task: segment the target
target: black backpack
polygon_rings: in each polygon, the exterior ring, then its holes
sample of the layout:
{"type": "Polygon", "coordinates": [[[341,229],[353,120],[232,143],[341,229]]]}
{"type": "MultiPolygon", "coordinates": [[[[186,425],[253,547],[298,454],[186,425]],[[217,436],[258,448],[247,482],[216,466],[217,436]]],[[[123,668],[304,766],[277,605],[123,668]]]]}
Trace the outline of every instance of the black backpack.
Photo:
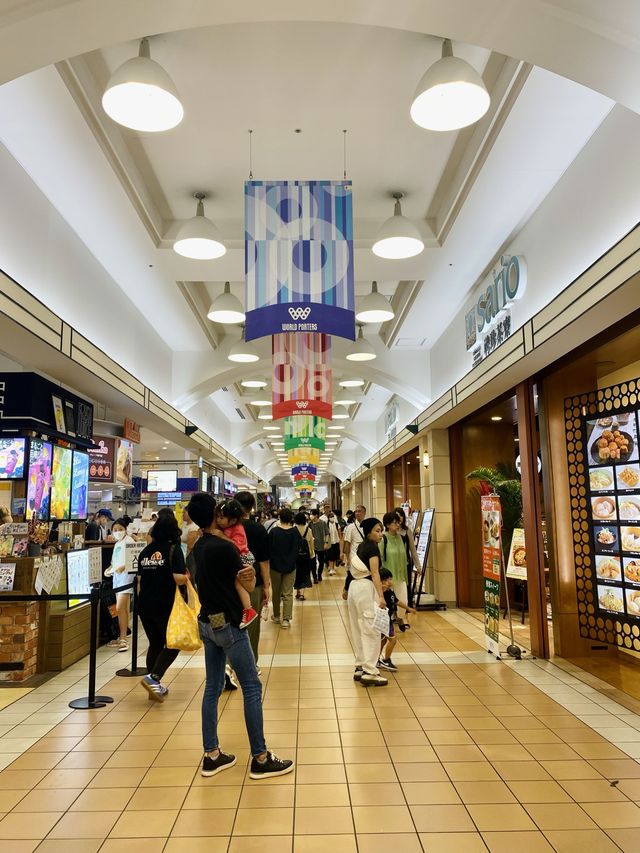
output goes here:
{"type": "Polygon", "coordinates": [[[306,537],[309,530],[309,525],[307,525],[298,545],[298,558],[305,558],[309,559],[310,555],[309,544],[306,537]]]}

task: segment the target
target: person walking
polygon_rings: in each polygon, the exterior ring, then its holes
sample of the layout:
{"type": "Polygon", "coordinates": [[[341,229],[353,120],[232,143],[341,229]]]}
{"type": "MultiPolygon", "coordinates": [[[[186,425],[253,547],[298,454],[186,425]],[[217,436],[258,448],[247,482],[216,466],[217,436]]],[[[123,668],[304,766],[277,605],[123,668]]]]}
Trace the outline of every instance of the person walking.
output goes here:
{"type": "Polygon", "coordinates": [[[262,688],[247,631],[240,630],[239,626],[242,615],[242,607],[236,591],[237,578],[249,593],[255,588],[255,570],[250,566],[244,566],[236,548],[230,540],[214,535],[215,500],[207,493],[195,493],[189,504],[189,515],[202,531],[202,535],[194,546],[195,578],[201,604],[198,620],[200,635],[203,641],[205,662],[205,686],[202,703],[202,732],[204,753],[200,772],[203,777],[210,777],[236,765],[236,756],[222,752],[218,737],[218,704],[225,680],[225,663],[227,658],[231,661],[243,693],[244,718],[251,751],[250,778],[264,779],[285,775],[294,769],[294,761],[287,759],[283,760],[267,749],[264,734],[262,703],[262,688]]]}
{"type": "Polygon", "coordinates": [[[380,564],[380,554],[378,546],[382,536],[382,525],[377,518],[368,518],[361,523],[366,538],[358,547],[356,554],[352,555],[347,598],[351,638],[355,655],[354,681],[359,681],[366,686],[385,686],[388,682],[386,678],[380,674],[377,664],[380,653],[380,634],[373,624],[376,607],[385,608],[386,606],[379,574],[380,564]]]}
{"type": "MultiPolygon", "coordinates": [[[[259,612],[269,603],[271,590],[270,568],[269,561],[269,541],[268,534],[263,525],[256,519],[251,519],[251,514],[255,507],[255,496],[249,491],[239,491],[235,497],[243,511],[243,517],[241,521],[244,527],[249,549],[254,555],[255,586],[250,595],[252,607],[259,612]]],[[[256,619],[246,628],[257,666],[258,662],[261,619],[256,619]]]]}
{"type": "Polygon", "coordinates": [[[343,546],[345,563],[348,569],[350,564],[351,552],[356,553],[358,547],[364,540],[365,536],[362,527],[362,523],[366,516],[366,507],[362,505],[356,506],[352,521],[346,527],[344,533],[344,541],[343,546]]]}
{"type": "Polygon", "coordinates": [[[326,560],[328,564],[328,574],[331,576],[336,575],[336,563],[338,563],[340,558],[341,536],[341,532],[337,522],[336,516],[333,510],[329,510],[327,516],[327,521],[329,532],[329,540],[330,544],[326,556],[326,560]]]}
{"type": "MultiPolygon", "coordinates": [[[[383,522],[385,530],[380,547],[382,562],[382,567],[387,569],[392,573],[394,592],[400,601],[407,602],[408,577],[407,562],[407,552],[405,548],[405,541],[400,534],[400,520],[395,510],[383,514],[383,522]]],[[[408,627],[403,618],[398,614],[398,627],[402,632],[408,627]]]]}
{"type": "Polygon", "coordinates": [[[111,641],[108,645],[115,648],[120,652],[128,652],[127,632],[129,627],[130,605],[133,588],[121,590],[122,587],[126,587],[135,579],[135,575],[130,575],[126,570],[126,545],[134,542],[133,538],[127,534],[128,521],[124,518],[120,518],[114,522],[110,533],[115,540],[110,566],[105,570],[105,576],[112,578],[113,591],[116,596],[116,608],[119,632],[119,638],[111,641]]]}
{"type": "Polygon", "coordinates": [[[138,603],[139,615],[148,640],[146,663],[148,674],[143,677],[141,684],[155,701],[164,701],[169,689],[162,685],[161,681],[167,669],[179,654],[179,650],[166,648],[167,626],[175,598],[176,585],[185,585],[187,580],[184,557],[180,542],[181,532],[174,515],[158,518],[150,532],[151,541],[141,552],[138,559],[139,593],[138,603]]]}
{"type": "Polygon", "coordinates": [[[289,629],[292,617],[293,593],[296,565],[301,537],[299,532],[293,523],[294,516],[292,510],[285,508],[280,511],[278,524],[272,527],[269,534],[270,572],[271,580],[273,613],[272,622],[281,623],[282,629],[289,629]]]}
{"type": "Polygon", "coordinates": [[[296,592],[296,599],[304,601],[305,597],[302,591],[313,586],[311,578],[312,562],[315,566],[315,561],[314,540],[307,517],[304,512],[298,512],[294,518],[294,522],[301,537],[296,564],[296,575],[294,585],[296,592]]]}
{"type": "MultiPolygon", "coordinates": [[[[408,582],[407,597],[402,600],[412,606],[413,602],[412,592],[414,572],[417,574],[422,571],[422,567],[415,543],[415,538],[414,533],[409,526],[407,517],[405,511],[402,507],[396,507],[394,511],[399,519],[399,533],[403,538],[405,547],[407,562],[407,576],[408,582]]],[[[405,616],[405,610],[401,605],[399,609],[405,616]]],[[[405,625],[408,625],[405,618],[405,625]]]]}
{"type": "Polygon", "coordinates": [[[313,579],[315,583],[321,582],[325,561],[325,551],[330,547],[330,536],[327,521],[320,518],[319,509],[315,508],[310,511],[310,519],[311,529],[314,540],[314,548],[317,560],[317,568],[315,572],[312,565],[313,579]]]}

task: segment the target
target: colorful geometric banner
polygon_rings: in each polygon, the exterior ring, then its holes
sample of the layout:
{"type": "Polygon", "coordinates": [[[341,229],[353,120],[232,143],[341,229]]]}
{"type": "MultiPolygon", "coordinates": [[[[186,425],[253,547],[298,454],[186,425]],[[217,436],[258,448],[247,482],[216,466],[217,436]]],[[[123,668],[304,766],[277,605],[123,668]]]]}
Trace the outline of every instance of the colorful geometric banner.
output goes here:
{"type": "Polygon", "coordinates": [[[320,461],[320,451],[310,448],[297,448],[287,452],[288,463],[291,469],[297,465],[304,464],[318,466],[320,461]]]}
{"type": "Polygon", "coordinates": [[[272,339],[273,367],[272,413],[275,420],[297,414],[332,419],[332,395],[331,340],[327,335],[310,333],[287,333],[274,335],[272,339]]]}
{"type": "Polygon", "coordinates": [[[301,415],[295,415],[284,419],[284,446],[285,450],[293,449],[299,447],[311,447],[323,451],[325,447],[326,427],[326,419],[301,415]]]}
{"type": "Polygon", "coordinates": [[[246,340],[289,332],[315,332],[336,335],[351,340],[355,340],[352,186],[350,181],[324,181],[245,181],[245,280],[246,340]]]}

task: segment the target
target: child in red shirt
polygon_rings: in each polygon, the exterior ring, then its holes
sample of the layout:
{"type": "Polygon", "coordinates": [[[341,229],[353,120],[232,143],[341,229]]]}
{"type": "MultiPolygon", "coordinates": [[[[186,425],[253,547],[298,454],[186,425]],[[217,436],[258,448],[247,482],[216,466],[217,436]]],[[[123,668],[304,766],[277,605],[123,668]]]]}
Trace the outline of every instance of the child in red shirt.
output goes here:
{"type": "MultiPolygon", "coordinates": [[[[255,560],[253,553],[249,549],[246,534],[241,521],[244,515],[241,505],[235,499],[221,503],[216,509],[216,524],[226,538],[230,539],[239,551],[243,565],[253,567],[255,560]]],[[[235,586],[243,608],[243,613],[239,628],[244,630],[258,615],[257,611],[251,607],[250,594],[236,578],[235,586]]]]}

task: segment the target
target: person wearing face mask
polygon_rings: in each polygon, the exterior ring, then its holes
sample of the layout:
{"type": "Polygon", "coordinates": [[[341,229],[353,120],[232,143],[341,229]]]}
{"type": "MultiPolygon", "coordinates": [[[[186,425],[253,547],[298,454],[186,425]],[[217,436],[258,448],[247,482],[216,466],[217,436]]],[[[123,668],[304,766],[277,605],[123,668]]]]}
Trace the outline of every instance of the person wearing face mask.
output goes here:
{"type": "Polygon", "coordinates": [[[134,577],[126,571],[126,544],[135,542],[133,538],[127,534],[127,519],[121,518],[114,522],[111,531],[111,535],[115,541],[111,564],[104,574],[112,577],[113,591],[116,596],[116,606],[119,630],[119,639],[113,640],[107,645],[116,649],[120,652],[128,652],[127,632],[129,625],[130,604],[132,591],[132,587],[121,591],[121,587],[131,584],[134,577]]]}

